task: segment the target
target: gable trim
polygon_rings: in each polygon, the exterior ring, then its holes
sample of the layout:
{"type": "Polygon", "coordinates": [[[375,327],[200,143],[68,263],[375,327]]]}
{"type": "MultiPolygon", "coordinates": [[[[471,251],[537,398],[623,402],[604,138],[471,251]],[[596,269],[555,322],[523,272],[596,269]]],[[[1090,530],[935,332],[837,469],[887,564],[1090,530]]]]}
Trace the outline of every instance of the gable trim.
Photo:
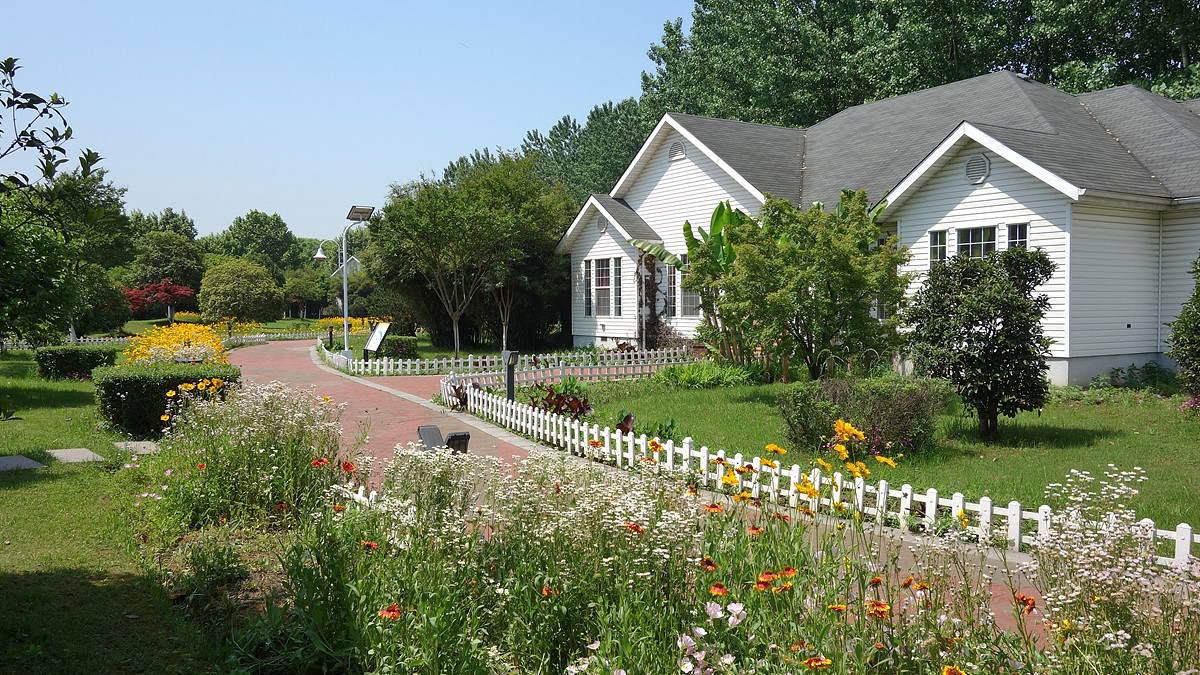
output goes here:
{"type": "Polygon", "coordinates": [[[761,203],[765,202],[765,195],[745,178],[732,168],[728,163],[709,148],[669,113],[665,113],[663,117],[650,135],[610,193],[613,198],[622,198],[631,185],[633,178],[639,171],[644,161],[648,161],[651,147],[657,144],[668,128],[677,132],[694,147],[701,152],[761,203]]]}
{"type": "Polygon", "coordinates": [[[578,230],[587,219],[593,209],[608,220],[609,226],[615,228],[623,240],[627,241],[633,238],[620,224],[617,219],[596,200],[594,196],[590,196],[556,246],[555,253],[560,254],[567,254],[571,244],[578,230]]]}
{"type": "Polygon", "coordinates": [[[932,172],[938,170],[951,159],[959,144],[965,138],[975,142],[1016,166],[1074,201],[1078,200],[1085,191],[1032,161],[965,120],[949,135],[893,189],[885,197],[888,202],[886,210],[894,210],[915,193],[932,172]]]}

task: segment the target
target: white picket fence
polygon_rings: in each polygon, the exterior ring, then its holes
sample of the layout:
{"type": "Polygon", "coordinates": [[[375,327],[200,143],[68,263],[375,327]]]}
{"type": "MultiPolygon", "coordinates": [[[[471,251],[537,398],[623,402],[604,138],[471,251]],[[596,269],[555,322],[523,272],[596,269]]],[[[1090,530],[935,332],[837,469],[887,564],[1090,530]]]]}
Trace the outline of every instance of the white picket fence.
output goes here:
{"type": "MultiPolygon", "coordinates": [[[[130,338],[126,337],[79,337],[76,343],[72,343],[68,340],[65,344],[93,345],[110,344],[117,345],[129,343],[130,338]]],[[[35,348],[35,345],[25,340],[3,340],[3,348],[6,350],[30,350],[35,348]]]]}
{"type": "MultiPolygon", "coordinates": [[[[750,467],[742,473],[734,472],[737,482],[735,489],[748,491],[753,498],[815,512],[856,512],[882,523],[905,530],[915,523],[929,528],[947,515],[957,521],[960,513],[964,513],[970,523],[966,529],[982,538],[1004,537],[1010,550],[1018,550],[1031,535],[1050,532],[1053,511],[1045,504],[1031,511],[1015,500],[1002,507],[985,496],[977,502],[969,502],[958,491],[946,498],[933,489],[918,493],[909,483],[894,488],[885,479],[871,485],[862,478],[845,478],[839,471],[827,476],[818,468],[805,473],[799,465],[773,466],[774,460],[735,454],[731,459],[722,451],[712,452],[706,447],[695,448],[692,438],[686,438],[678,446],[669,440],[652,450],[649,438],[591,425],[469,386],[467,390],[467,410],[494,423],[579,456],[625,468],[640,466],[655,471],[677,472],[695,478],[698,486],[719,489],[728,468],[750,467]],[[799,489],[803,474],[823,493],[819,499],[810,498],[799,489]]],[[[1174,543],[1173,555],[1156,557],[1161,564],[1185,564],[1197,539],[1191,526],[1183,522],[1173,530],[1162,530],[1146,519],[1142,523],[1153,530],[1157,538],[1174,543]]],[[[445,378],[442,389],[444,400],[454,400],[452,387],[448,388],[445,378]]]]}
{"type": "MultiPolygon", "coordinates": [[[[633,376],[654,371],[646,368],[690,362],[693,356],[689,347],[653,350],[629,351],[587,351],[544,354],[520,354],[516,368],[523,373],[538,371],[554,365],[599,370],[619,376],[633,376]],[[628,371],[629,375],[619,374],[628,371]]],[[[469,354],[458,358],[448,357],[436,359],[352,359],[342,368],[353,374],[379,376],[452,374],[458,378],[471,373],[486,376],[498,375],[502,378],[505,367],[500,356],[492,355],[477,356],[469,354]]],[[[485,377],[490,383],[494,380],[485,377]]]]}

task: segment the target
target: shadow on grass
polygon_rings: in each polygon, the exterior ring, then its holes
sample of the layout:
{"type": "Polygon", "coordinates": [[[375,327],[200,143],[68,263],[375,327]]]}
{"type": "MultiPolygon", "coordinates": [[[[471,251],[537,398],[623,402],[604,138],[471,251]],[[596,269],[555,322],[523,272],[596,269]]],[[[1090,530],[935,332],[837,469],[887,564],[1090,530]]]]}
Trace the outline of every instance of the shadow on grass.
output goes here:
{"type": "Polygon", "coordinates": [[[1062,449],[1094,446],[1099,441],[1124,436],[1124,432],[1114,430],[1089,428],[1076,426],[1061,426],[1043,422],[1031,421],[1018,421],[1001,418],[999,424],[999,440],[991,443],[985,443],[978,438],[978,422],[974,418],[956,417],[947,421],[943,428],[947,439],[971,445],[987,445],[1017,447],[1045,447],[1062,449]]]}
{"type": "MultiPolygon", "coordinates": [[[[12,470],[0,471],[0,490],[20,489],[33,484],[63,479],[64,474],[52,472],[47,469],[14,469],[12,470]]],[[[51,456],[44,452],[24,452],[19,454],[49,467],[54,460],[51,456]]]]}
{"type": "Polygon", "coordinates": [[[10,396],[9,404],[16,409],[19,416],[22,409],[39,408],[58,408],[88,406],[96,404],[93,392],[51,388],[45,385],[45,381],[38,381],[28,385],[22,384],[3,386],[2,393],[10,396]]]}
{"type": "Polygon", "coordinates": [[[777,405],[777,401],[778,395],[781,389],[775,388],[766,389],[761,387],[756,388],[731,396],[729,400],[740,403],[746,403],[759,404],[773,407],[777,405]]]}
{"type": "Polygon", "coordinates": [[[66,568],[32,572],[0,572],[0,673],[82,673],[197,672],[205,669],[204,645],[200,637],[175,614],[162,588],[150,576],[90,569],[66,568]]]}

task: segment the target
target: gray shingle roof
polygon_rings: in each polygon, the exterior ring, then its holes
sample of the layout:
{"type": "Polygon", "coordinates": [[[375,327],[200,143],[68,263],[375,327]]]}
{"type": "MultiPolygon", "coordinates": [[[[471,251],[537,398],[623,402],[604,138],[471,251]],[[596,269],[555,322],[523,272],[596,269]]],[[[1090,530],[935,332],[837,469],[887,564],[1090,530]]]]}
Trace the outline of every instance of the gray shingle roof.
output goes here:
{"type": "Polygon", "coordinates": [[[1079,95],[1079,99],[1121,144],[1130,151],[1146,168],[1175,197],[1200,196],[1200,115],[1192,111],[1186,103],[1178,103],[1131,85],[1127,85],[1106,90],[1079,95]]]}
{"type": "Polygon", "coordinates": [[[798,178],[801,172],[804,137],[805,130],[717,119],[672,112],[668,114],[760,191],[798,203],[800,195],[798,178]]]}
{"type": "Polygon", "coordinates": [[[606,194],[595,194],[591,196],[617,221],[617,224],[633,238],[661,243],[661,237],[622,199],[614,198],[606,194]]]}
{"type": "Polygon", "coordinates": [[[902,181],[960,123],[968,121],[1022,155],[1080,188],[1109,192],[1167,198],[1200,195],[1200,101],[1177,103],[1129,85],[1076,97],[1008,71],[1002,71],[849,108],[805,130],[736,122],[676,113],[669,114],[758,189],[796,202],[836,204],[842,189],[866,189],[873,202],[902,181]]]}

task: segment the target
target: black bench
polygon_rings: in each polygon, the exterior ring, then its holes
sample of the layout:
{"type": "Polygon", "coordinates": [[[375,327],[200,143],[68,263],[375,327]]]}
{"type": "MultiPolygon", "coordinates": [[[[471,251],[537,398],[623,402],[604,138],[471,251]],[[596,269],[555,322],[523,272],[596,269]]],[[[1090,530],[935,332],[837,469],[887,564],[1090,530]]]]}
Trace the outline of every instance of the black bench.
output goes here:
{"type": "Polygon", "coordinates": [[[439,427],[432,425],[424,425],[418,427],[417,431],[419,440],[426,448],[447,447],[457,453],[467,453],[470,437],[469,432],[452,432],[446,436],[444,440],[439,427]]]}

